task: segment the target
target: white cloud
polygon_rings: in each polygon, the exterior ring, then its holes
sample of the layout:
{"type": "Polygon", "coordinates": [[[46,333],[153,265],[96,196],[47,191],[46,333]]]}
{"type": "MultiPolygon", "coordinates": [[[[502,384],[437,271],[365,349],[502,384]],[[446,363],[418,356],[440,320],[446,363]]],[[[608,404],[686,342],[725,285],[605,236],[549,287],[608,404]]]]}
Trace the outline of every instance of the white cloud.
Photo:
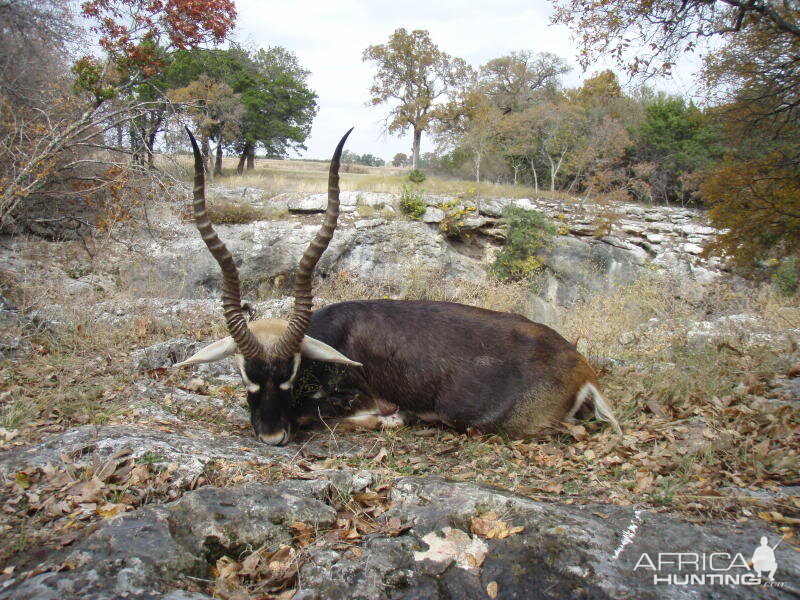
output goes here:
{"type": "MultiPolygon", "coordinates": [[[[411,136],[396,137],[383,134],[383,123],[387,110],[386,106],[365,107],[374,71],[372,65],[361,61],[362,51],[369,45],[385,43],[393,31],[400,27],[429,30],[432,39],[441,50],[464,59],[475,67],[514,50],[548,51],[563,56],[574,68],[564,81],[569,85],[577,85],[583,76],[575,60],[575,47],[567,27],[550,25],[551,5],[547,0],[494,0],[490,2],[472,2],[468,0],[405,0],[401,2],[380,2],[372,0],[343,0],[334,2],[319,0],[236,0],[239,14],[236,38],[262,47],[280,44],[296,53],[302,65],[311,71],[310,86],[318,95],[319,111],[314,123],[304,156],[319,158],[328,157],[341,135],[351,126],[356,127],[347,147],[358,153],[368,152],[389,160],[397,152],[410,153],[411,136]]],[[[681,94],[694,91],[691,75],[696,65],[689,63],[676,80],[661,85],[681,94]]],[[[423,135],[423,152],[432,149],[431,139],[423,135]]],[[[598,70],[610,65],[603,62],[591,70],[598,70]]]]}

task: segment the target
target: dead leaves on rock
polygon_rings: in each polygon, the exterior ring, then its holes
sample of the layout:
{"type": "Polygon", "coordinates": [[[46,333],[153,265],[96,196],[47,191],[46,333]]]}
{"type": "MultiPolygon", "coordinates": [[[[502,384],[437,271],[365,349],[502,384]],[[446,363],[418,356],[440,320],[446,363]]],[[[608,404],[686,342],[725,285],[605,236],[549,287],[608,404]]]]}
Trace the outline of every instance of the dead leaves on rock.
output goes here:
{"type": "Polygon", "coordinates": [[[357,546],[370,536],[377,535],[394,537],[400,535],[412,527],[410,523],[403,523],[398,517],[389,517],[385,514],[395,505],[388,499],[390,487],[389,483],[379,483],[372,489],[368,488],[354,493],[337,495],[331,500],[338,513],[334,526],[322,531],[314,524],[298,521],[290,522],[287,527],[292,535],[292,545],[282,545],[277,549],[262,548],[248,555],[235,559],[225,555],[219,559],[212,570],[214,576],[213,595],[223,600],[251,600],[257,598],[290,598],[294,591],[289,588],[294,584],[297,574],[305,559],[308,547],[326,547],[343,553],[350,558],[357,559],[363,555],[363,549],[357,546]]]}
{"type": "Polygon", "coordinates": [[[470,530],[474,534],[487,539],[503,539],[523,531],[525,527],[517,526],[510,526],[507,522],[502,520],[495,511],[490,511],[472,518],[470,530]]]}
{"type": "MultiPolygon", "coordinates": [[[[266,597],[274,598],[274,593],[283,591],[292,586],[296,579],[297,573],[303,562],[302,554],[289,545],[281,545],[277,550],[272,551],[262,548],[237,561],[227,556],[221,557],[212,569],[215,580],[213,592],[215,597],[225,600],[252,600],[253,598],[266,597]]],[[[295,590],[289,590],[287,594],[278,596],[276,598],[291,598],[295,590]]]]}
{"type": "MultiPolygon", "coordinates": [[[[62,455],[60,464],[27,468],[15,473],[1,484],[5,501],[0,509],[8,518],[31,519],[39,526],[47,526],[57,532],[72,532],[99,520],[113,518],[154,499],[170,500],[178,496],[178,491],[172,486],[172,477],[179,465],[158,463],[155,456],[133,457],[130,449],[124,449],[109,457],[87,462],[82,461],[79,452],[77,456],[62,455]]],[[[67,544],[73,540],[60,536],[67,544]]]]}

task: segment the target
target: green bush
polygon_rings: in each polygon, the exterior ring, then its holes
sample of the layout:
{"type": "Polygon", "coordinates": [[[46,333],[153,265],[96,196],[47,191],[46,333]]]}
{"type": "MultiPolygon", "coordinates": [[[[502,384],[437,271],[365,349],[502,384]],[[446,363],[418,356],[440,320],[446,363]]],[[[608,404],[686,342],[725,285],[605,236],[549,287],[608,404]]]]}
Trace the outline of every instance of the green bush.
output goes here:
{"type": "Polygon", "coordinates": [[[410,186],[404,185],[401,191],[400,200],[400,208],[403,213],[409,216],[413,219],[419,219],[425,213],[427,206],[424,199],[422,190],[413,188],[410,186]]]}
{"type": "Polygon", "coordinates": [[[794,294],[798,289],[798,285],[800,282],[800,258],[793,256],[782,260],[772,276],[773,281],[777,288],[784,294],[788,296],[794,294]]]}
{"type": "Polygon", "coordinates": [[[517,281],[529,278],[542,267],[543,261],[537,256],[537,252],[552,247],[552,238],[557,232],[557,228],[542,213],[510,205],[505,209],[504,214],[508,227],[505,245],[497,255],[492,268],[493,273],[500,279],[517,281]]]}
{"type": "Polygon", "coordinates": [[[408,178],[412,183],[421,183],[425,181],[426,177],[425,173],[418,169],[414,169],[409,173],[408,178]]]}

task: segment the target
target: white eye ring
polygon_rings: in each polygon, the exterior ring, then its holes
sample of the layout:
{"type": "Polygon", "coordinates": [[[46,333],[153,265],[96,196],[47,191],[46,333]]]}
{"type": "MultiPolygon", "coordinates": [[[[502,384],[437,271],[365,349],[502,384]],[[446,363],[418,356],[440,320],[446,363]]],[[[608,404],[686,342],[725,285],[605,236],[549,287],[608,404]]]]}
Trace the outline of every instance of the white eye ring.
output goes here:
{"type": "Polygon", "coordinates": [[[235,361],[238,368],[244,384],[248,392],[253,393],[258,393],[260,389],[260,385],[254,383],[247,377],[246,372],[244,366],[244,356],[237,354],[235,357],[235,361]]]}
{"type": "Polygon", "coordinates": [[[291,389],[294,380],[297,374],[301,360],[301,354],[296,352],[294,356],[294,360],[293,371],[291,377],[286,381],[280,384],[280,389],[285,390],[291,389]]]}

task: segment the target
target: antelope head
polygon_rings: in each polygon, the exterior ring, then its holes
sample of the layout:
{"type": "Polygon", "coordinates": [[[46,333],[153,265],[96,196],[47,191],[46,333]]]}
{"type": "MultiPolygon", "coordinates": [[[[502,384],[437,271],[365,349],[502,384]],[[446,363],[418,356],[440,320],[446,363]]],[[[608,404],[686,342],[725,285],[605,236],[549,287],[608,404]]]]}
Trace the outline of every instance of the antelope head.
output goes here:
{"type": "Polygon", "coordinates": [[[292,389],[302,356],[321,361],[356,366],[362,366],[328,345],[306,335],[312,308],[312,279],[314,268],[328,245],[336,228],[339,211],[339,168],[342,149],[352,129],[345,134],[337,146],[331,161],[328,182],[328,202],[323,224],[301,258],[295,279],[293,311],[288,321],[273,319],[248,322],[241,300],[241,287],[238,271],[231,254],[215,232],[207,213],[203,161],[196,141],[187,127],[194,154],[194,213],[195,223],[208,249],[219,265],[223,276],[222,301],[225,320],[230,335],[207,346],[175,367],[211,362],[233,355],[246,389],[255,436],[264,443],[281,446],[289,441],[291,434],[292,389]]]}

